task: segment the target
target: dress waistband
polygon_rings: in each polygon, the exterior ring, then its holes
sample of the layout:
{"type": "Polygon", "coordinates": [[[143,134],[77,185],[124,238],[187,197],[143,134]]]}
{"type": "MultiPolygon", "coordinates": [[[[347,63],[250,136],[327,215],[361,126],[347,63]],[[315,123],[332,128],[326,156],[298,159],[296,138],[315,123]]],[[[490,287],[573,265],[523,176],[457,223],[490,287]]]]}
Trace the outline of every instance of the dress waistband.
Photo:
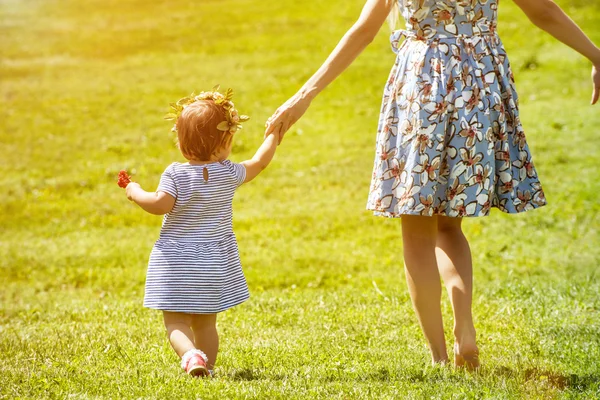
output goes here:
{"type": "Polygon", "coordinates": [[[217,245],[222,243],[231,241],[231,239],[236,239],[235,234],[231,233],[232,234],[219,235],[218,237],[206,238],[184,237],[167,237],[161,236],[156,240],[155,244],[166,246],[187,246],[210,245],[217,245]]]}
{"type": "Polygon", "coordinates": [[[454,34],[438,32],[428,37],[421,36],[417,31],[407,30],[396,30],[391,33],[390,40],[393,52],[398,53],[400,42],[403,37],[409,40],[413,40],[425,42],[430,42],[438,40],[476,40],[483,37],[497,36],[496,32],[481,32],[470,34],[454,34]]]}

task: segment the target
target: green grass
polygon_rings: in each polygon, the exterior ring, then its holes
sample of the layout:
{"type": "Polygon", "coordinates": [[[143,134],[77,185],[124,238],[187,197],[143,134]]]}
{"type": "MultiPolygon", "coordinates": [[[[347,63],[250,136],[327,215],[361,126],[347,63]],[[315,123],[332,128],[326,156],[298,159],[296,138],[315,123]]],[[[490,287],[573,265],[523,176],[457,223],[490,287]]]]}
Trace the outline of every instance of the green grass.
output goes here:
{"type": "MultiPolygon", "coordinates": [[[[312,74],[360,12],[362,1],[228,1],[0,0],[0,188],[0,273],[3,281],[0,293],[0,397],[43,398],[315,398],[448,398],[543,399],[600,397],[600,282],[598,144],[599,109],[590,107],[589,63],[528,23],[512,3],[501,2],[500,29],[516,73],[524,125],[549,202],[546,208],[514,217],[496,212],[490,217],[465,222],[475,260],[475,315],[484,366],[478,375],[429,366],[426,347],[412,311],[403,275],[399,220],[376,219],[364,210],[370,177],[381,91],[393,59],[385,28],[357,62],[313,103],[308,113],[287,136],[272,165],[257,181],[242,188],[236,196],[234,221],[244,267],[252,295],[251,301],[219,316],[221,347],[216,380],[193,380],[184,375],[166,341],[159,313],[141,308],[147,256],[158,234],[161,221],[130,204],[115,183],[117,170],[128,168],[145,188],[156,187],[161,172],[171,161],[182,160],[168,134],[170,126],[161,119],[169,102],[193,90],[209,89],[216,83],[236,88],[236,105],[253,117],[235,141],[233,160],[239,161],[251,155],[261,140],[264,120],[312,74]]],[[[599,44],[600,6],[581,0],[558,1],[599,44]]],[[[443,306],[450,346],[452,321],[448,299],[443,306]]]]}

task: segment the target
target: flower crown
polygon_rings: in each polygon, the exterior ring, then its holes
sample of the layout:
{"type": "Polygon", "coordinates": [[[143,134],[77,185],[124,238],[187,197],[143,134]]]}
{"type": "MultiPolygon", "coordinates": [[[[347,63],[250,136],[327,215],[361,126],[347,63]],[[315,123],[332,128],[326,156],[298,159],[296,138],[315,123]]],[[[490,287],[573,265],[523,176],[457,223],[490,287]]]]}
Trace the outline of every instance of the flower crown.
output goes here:
{"type": "Polygon", "coordinates": [[[245,115],[239,115],[238,111],[234,108],[234,104],[231,100],[233,96],[233,90],[228,88],[224,95],[218,91],[221,85],[217,85],[210,92],[202,92],[198,95],[192,94],[179,100],[175,103],[170,104],[172,111],[165,115],[164,119],[169,120],[173,120],[176,122],[171,132],[177,132],[177,121],[186,107],[191,104],[197,101],[207,100],[211,100],[222,107],[225,111],[226,120],[217,125],[218,130],[234,134],[237,130],[242,128],[241,123],[249,120],[249,117],[245,115]]]}

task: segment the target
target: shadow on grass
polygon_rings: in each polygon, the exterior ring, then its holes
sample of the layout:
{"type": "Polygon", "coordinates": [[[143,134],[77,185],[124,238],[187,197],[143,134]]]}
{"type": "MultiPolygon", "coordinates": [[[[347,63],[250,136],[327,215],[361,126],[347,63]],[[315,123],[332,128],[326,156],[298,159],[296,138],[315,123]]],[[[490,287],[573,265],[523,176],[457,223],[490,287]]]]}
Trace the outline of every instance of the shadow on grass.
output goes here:
{"type": "Polygon", "coordinates": [[[274,380],[282,380],[287,377],[281,374],[277,374],[273,375],[269,374],[268,376],[260,371],[258,371],[246,368],[247,369],[236,370],[230,373],[225,374],[226,377],[234,381],[248,381],[267,380],[265,379],[274,380]]]}
{"type": "Polygon", "coordinates": [[[517,372],[505,366],[502,366],[486,371],[486,375],[500,376],[522,380],[526,382],[534,382],[547,385],[553,388],[560,390],[570,389],[581,392],[585,391],[597,385],[600,380],[600,375],[595,375],[591,374],[585,375],[570,374],[568,375],[546,370],[535,368],[531,368],[527,369],[523,372],[517,372]]]}
{"type": "MultiPolygon", "coordinates": [[[[555,372],[532,368],[528,369],[523,372],[514,370],[505,366],[488,369],[484,367],[473,375],[475,376],[488,377],[502,377],[514,379],[520,381],[543,384],[562,391],[566,389],[583,392],[597,385],[600,380],[600,375],[578,375],[574,374],[566,375],[555,372]]],[[[365,374],[347,373],[343,370],[333,371],[323,375],[319,379],[329,382],[358,380],[363,381],[391,382],[395,381],[428,382],[436,382],[460,379],[459,375],[446,375],[442,371],[432,372],[417,368],[409,370],[395,370],[382,367],[365,374]]],[[[282,374],[265,374],[261,371],[249,369],[239,369],[224,375],[234,381],[282,380],[288,376],[282,374]]]]}
{"type": "Polygon", "coordinates": [[[530,368],[525,371],[524,376],[526,381],[536,381],[545,383],[552,387],[560,390],[571,389],[577,391],[585,391],[593,386],[597,386],[600,381],[600,375],[594,375],[590,374],[586,375],[575,375],[577,374],[564,375],[551,371],[546,371],[535,368],[530,368]]]}

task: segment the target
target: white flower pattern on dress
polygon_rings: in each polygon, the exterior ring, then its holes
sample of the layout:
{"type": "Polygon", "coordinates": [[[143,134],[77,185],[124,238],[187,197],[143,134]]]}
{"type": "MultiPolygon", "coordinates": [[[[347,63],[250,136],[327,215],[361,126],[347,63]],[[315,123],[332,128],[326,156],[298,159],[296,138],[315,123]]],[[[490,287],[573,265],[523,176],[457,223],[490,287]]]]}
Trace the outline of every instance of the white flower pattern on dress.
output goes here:
{"type": "Polygon", "coordinates": [[[367,209],[388,217],[398,217],[404,214],[432,216],[439,215],[455,217],[487,216],[493,206],[506,213],[517,213],[537,208],[547,203],[538,177],[519,117],[518,98],[509,61],[501,41],[496,32],[498,0],[399,0],[400,8],[407,24],[407,29],[392,33],[391,42],[397,57],[385,86],[378,128],[376,154],[367,209]]]}

